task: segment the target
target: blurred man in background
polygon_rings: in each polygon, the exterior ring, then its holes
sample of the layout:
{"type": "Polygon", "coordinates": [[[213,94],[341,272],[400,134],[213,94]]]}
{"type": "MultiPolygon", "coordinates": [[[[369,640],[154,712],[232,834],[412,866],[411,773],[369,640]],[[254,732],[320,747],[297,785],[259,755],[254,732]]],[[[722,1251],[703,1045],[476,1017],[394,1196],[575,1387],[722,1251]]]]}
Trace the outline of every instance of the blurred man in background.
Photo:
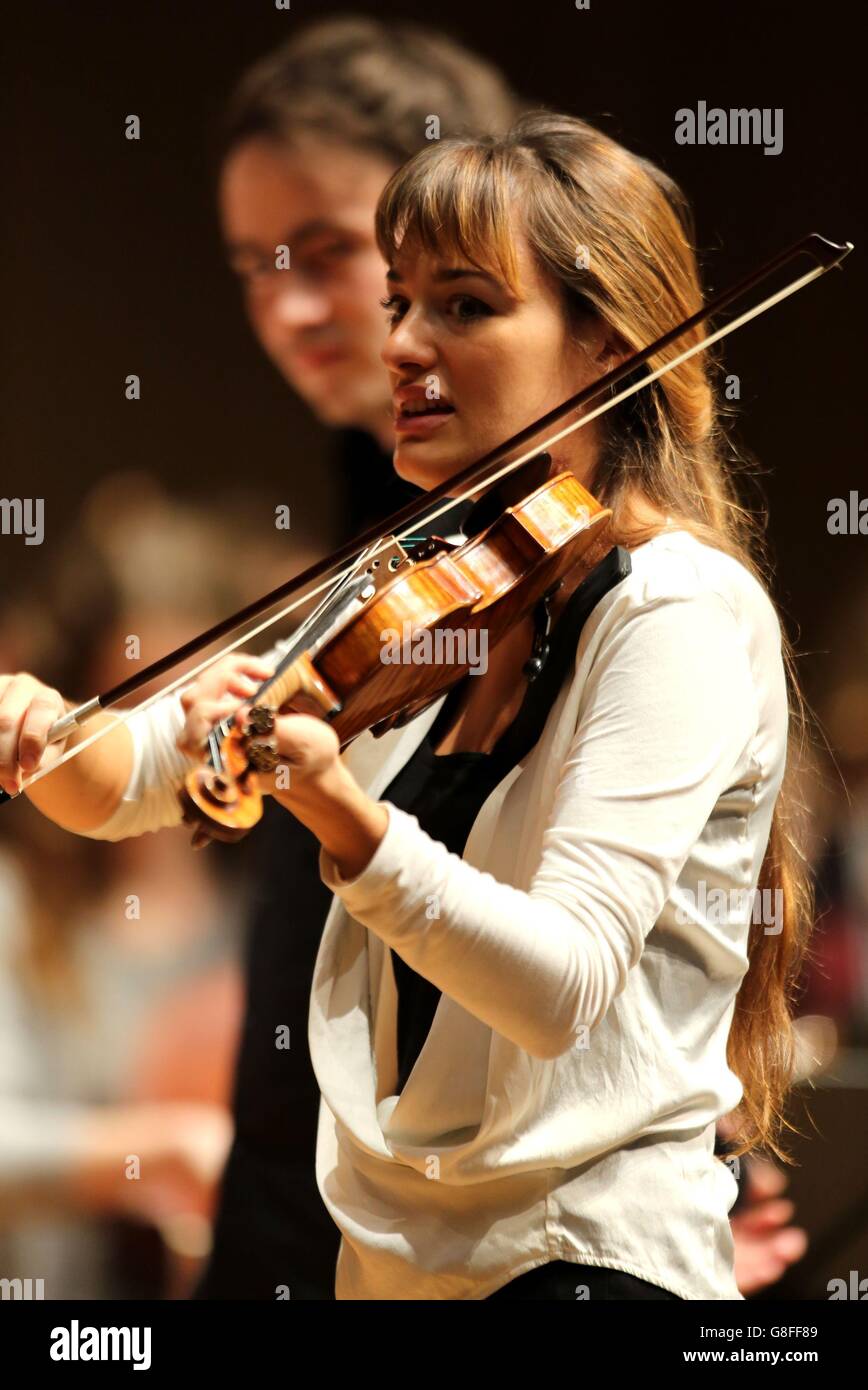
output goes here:
{"type": "MultiPolygon", "coordinates": [[[[374,214],[379,195],[392,172],[435,134],[445,138],[464,129],[496,131],[508,127],[519,107],[504,81],[489,65],[441,35],[408,24],[349,18],[330,20],[305,31],[245,73],[230,104],[219,150],[219,211],[229,264],[239,278],[253,333],[281,375],[323,422],[340,430],[343,493],[339,540],[349,537],[421,494],[392,471],[393,415],[388,378],[380,354],[386,335],[384,266],[374,239],[374,214]],[[278,269],[280,248],[288,249],[291,268],[278,269]]],[[[255,836],[258,859],[247,972],[248,1002],[235,1083],[236,1134],[223,1182],[213,1253],[198,1293],[203,1298],[273,1299],[286,1287],[292,1299],[333,1299],[339,1234],[321,1199],[314,1174],[319,1093],[306,1042],[313,968],[331,895],[319,878],[317,840],[266,798],[266,815],[255,836]],[[291,1048],[276,1048],[276,1029],[289,1027],[291,1048]]]]}

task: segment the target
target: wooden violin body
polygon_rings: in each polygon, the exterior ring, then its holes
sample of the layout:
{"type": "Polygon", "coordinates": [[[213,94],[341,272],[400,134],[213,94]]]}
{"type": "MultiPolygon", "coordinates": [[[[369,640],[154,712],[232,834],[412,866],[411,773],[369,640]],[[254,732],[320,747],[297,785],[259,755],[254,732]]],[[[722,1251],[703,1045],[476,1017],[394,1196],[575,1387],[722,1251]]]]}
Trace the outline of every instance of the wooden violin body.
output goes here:
{"type": "Polygon", "coordinates": [[[202,834],[233,841],[247,832],[263,812],[256,771],[272,770],[278,761],[275,742],[269,739],[275,712],[315,713],[331,722],[344,748],[367,728],[377,735],[404,723],[442,695],[471,669],[470,653],[492,648],[567,574],[579,567],[588,572],[598,560],[612,511],[601,506],[570,472],[559,472],[512,505],[506,506],[494,521],[454,549],[445,540],[428,543],[422,559],[409,558],[323,640],[269,682],[244,730],[233,727],[222,741],[217,767],[202,765],[188,774],[182,799],[186,819],[200,822],[194,843],[203,843],[202,834]],[[430,635],[429,650],[449,653],[449,660],[414,660],[413,645],[421,633],[430,635]]]}

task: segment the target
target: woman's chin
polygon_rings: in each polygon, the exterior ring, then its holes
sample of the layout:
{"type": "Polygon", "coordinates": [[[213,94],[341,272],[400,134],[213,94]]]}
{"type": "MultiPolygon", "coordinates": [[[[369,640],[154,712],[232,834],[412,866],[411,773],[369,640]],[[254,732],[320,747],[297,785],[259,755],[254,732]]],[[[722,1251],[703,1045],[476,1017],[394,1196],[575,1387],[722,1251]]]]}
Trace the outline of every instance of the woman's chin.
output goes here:
{"type": "Polygon", "coordinates": [[[450,474],[442,468],[420,457],[413,457],[411,449],[401,449],[396,451],[393,457],[393,469],[404,480],[424,490],[430,490],[450,474]]]}
{"type": "Polygon", "coordinates": [[[438,451],[437,457],[424,446],[416,448],[412,445],[401,445],[393,453],[393,468],[397,475],[406,481],[428,492],[466,467],[466,463],[456,459],[452,452],[438,451]]]}

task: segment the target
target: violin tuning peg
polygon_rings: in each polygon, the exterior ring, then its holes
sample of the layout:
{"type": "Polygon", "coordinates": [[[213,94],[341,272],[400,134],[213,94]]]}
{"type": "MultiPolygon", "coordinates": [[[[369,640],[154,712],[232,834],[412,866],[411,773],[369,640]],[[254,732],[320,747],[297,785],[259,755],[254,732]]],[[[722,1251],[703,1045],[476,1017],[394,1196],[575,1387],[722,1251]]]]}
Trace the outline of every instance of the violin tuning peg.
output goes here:
{"type": "Polygon", "coordinates": [[[258,705],[252,707],[248,713],[246,731],[252,735],[266,735],[272,733],[275,725],[275,711],[268,706],[258,705]]]}
{"type": "Polygon", "coordinates": [[[260,739],[248,741],[246,752],[250,766],[257,772],[268,773],[274,771],[280,760],[276,739],[260,739]]]}

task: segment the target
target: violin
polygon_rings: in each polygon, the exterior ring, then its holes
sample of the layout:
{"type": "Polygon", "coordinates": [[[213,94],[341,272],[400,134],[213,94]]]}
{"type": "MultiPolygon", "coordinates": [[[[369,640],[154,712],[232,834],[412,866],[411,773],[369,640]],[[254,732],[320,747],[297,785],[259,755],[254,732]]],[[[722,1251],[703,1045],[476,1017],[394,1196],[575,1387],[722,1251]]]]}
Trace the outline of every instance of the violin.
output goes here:
{"type": "MultiPolygon", "coordinates": [[[[585,577],[604,556],[611,510],[602,506],[569,471],[554,473],[548,448],[839,264],[853,248],[811,233],[703,306],[700,310],[471,465],[305,571],[105,693],[69,711],[51,727],[49,742],[59,741],[97,712],[115,705],[174,666],[292,596],[293,602],[136,707],[144,709],[312,598],[325,595],[295,632],[273,675],[257,689],[245,720],[225,719],[209,734],[201,763],[191,769],[179,794],[184,818],[195,827],[193,843],[239,840],[262,818],[260,774],[275,771],[280,761],[273,733],[276,716],[284,712],[312,713],[331,722],[344,748],[364,730],[379,735],[412,719],[469,672],[470,637],[484,635],[492,647],[533,609],[546,605],[568,571],[585,577]],[[812,268],[730,322],[652,370],[651,359],[797,257],[808,254],[815,263],[812,268]],[[449,662],[385,661],[384,634],[394,632],[456,637],[449,662]],[[430,524],[456,504],[481,493],[464,526],[470,538],[457,545],[436,536],[411,549],[401,544],[421,524],[430,524]],[[571,415],[578,416],[553,434],[547,434],[571,415]]],[[[21,786],[22,791],[108,732],[105,727],[65,752],[51,767],[34,772],[21,786]]],[[[545,656],[545,642],[535,648],[526,671],[532,680],[545,656]]],[[[0,805],[15,795],[0,792],[0,805]]],[[[121,711],[122,721],[136,710],[121,711]]]]}
{"type": "MultiPolygon", "coordinates": [[[[549,600],[568,571],[593,566],[612,511],[601,506],[568,470],[546,479],[526,496],[530,471],[549,470],[552,459],[544,452],[510,482],[520,495],[514,505],[503,505],[504,491],[497,494],[498,517],[459,546],[435,536],[409,553],[397,543],[383,551],[318,616],[314,627],[307,625],[269,679],[258,688],[243,726],[234,719],[223,721],[206,763],[188,773],[180,796],[185,820],[200,827],[195,843],[203,843],[202,827],[211,838],[233,841],[245,834],[263,813],[257,773],[274,771],[280,761],[273,732],[276,715],[291,712],[317,715],[331,722],[344,748],[365,729],[379,736],[413,718],[471,670],[470,654],[479,648],[470,638],[483,632],[487,646],[493,646],[542,599],[549,600]],[[430,635],[434,644],[448,633],[449,662],[412,662],[409,646],[420,634],[430,635]],[[406,633],[401,660],[390,661],[383,645],[388,633],[406,633]]],[[[527,674],[534,679],[545,657],[544,648],[532,656],[527,674]]],[[[473,534],[479,524],[481,503],[464,524],[473,534]]]]}

